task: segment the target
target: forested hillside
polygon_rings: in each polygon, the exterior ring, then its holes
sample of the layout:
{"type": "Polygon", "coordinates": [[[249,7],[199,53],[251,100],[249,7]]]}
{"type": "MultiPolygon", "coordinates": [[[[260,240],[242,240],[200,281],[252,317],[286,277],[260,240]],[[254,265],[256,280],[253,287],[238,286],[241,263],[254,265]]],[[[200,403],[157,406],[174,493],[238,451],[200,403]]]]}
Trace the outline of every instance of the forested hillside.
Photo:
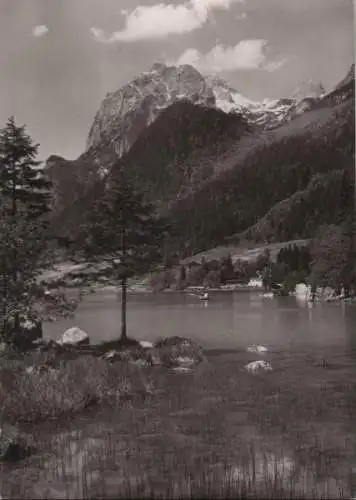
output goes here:
{"type": "MultiPolygon", "coordinates": [[[[186,101],[177,102],[162,112],[159,117],[144,130],[128,152],[110,166],[112,174],[123,172],[135,181],[137,187],[149,201],[155,203],[158,216],[163,216],[171,222],[169,236],[166,241],[166,253],[181,258],[220,244],[235,235],[257,241],[285,241],[290,239],[313,237],[318,227],[324,224],[341,224],[352,211],[354,178],[354,91],[352,78],[346,78],[336,89],[321,100],[311,110],[275,129],[266,131],[247,123],[244,116],[234,113],[227,114],[219,110],[198,106],[186,101]]],[[[54,217],[53,227],[56,234],[76,242],[75,248],[80,247],[81,230],[85,225],[94,202],[108,188],[106,179],[94,182],[84,194],[54,217]]]]}

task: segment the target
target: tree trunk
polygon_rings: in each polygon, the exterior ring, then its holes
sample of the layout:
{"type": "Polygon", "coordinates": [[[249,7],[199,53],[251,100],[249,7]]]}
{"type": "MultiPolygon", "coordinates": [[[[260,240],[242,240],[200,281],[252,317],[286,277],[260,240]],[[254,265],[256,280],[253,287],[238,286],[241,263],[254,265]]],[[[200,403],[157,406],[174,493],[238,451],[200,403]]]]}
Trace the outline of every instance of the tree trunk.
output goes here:
{"type": "MultiPolygon", "coordinates": [[[[12,164],[13,171],[12,186],[12,222],[15,226],[17,214],[17,196],[16,192],[17,182],[16,170],[15,161],[12,164]]],[[[13,275],[13,285],[15,289],[17,282],[17,248],[15,245],[14,250],[14,260],[12,273],[13,275]]],[[[19,313],[15,311],[14,316],[14,328],[13,335],[18,335],[20,327],[20,320],[19,313]]]]}
{"type": "Polygon", "coordinates": [[[121,292],[122,290],[121,299],[121,340],[126,340],[127,338],[127,280],[126,276],[122,278],[121,283],[121,292]]]}
{"type": "Polygon", "coordinates": [[[6,330],[7,308],[7,284],[6,269],[6,265],[4,261],[2,265],[2,270],[0,278],[0,301],[1,305],[0,318],[0,336],[3,340],[6,335],[6,330]]]}
{"type": "Polygon", "coordinates": [[[122,207],[121,216],[122,221],[121,240],[121,244],[122,260],[121,264],[123,269],[123,274],[121,280],[121,289],[122,293],[121,300],[121,340],[127,340],[127,290],[126,257],[126,221],[124,207],[122,207]]]}

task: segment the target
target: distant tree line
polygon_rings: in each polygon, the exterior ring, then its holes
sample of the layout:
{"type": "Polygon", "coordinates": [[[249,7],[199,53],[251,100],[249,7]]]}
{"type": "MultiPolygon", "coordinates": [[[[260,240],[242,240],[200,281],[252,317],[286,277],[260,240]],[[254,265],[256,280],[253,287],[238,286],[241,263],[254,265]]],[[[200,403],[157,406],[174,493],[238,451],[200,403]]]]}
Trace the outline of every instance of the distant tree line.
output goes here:
{"type": "Polygon", "coordinates": [[[338,226],[325,226],[320,228],[317,234],[310,244],[302,246],[294,244],[290,244],[281,248],[273,260],[268,249],[261,254],[254,260],[237,259],[234,263],[231,255],[223,258],[210,260],[203,259],[199,262],[191,262],[187,264],[164,269],[154,274],[151,280],[151,284],[156,291],[172,288],[179,290],[183,290],[191,286],[203,286],[218,288],[229,283],[245,285],[253,278],[261,278],[264,288],[269,289],[279,286],[282,292],[290,293],[294,289],[297,283],[306,283],[315,287],[319,286],[324,287],[329,286],[338,291],[345,287],[346,292],[355,290],[355,261],[350,254],[352,248],[350,236],[338,226]]]}

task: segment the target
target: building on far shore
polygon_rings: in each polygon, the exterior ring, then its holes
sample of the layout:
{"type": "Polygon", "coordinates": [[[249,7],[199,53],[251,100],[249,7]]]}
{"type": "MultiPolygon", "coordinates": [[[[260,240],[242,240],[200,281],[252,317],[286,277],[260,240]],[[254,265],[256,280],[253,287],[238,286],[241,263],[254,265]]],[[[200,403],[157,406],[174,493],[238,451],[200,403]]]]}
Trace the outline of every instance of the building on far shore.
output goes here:
{"type": "Polygon", "coordinates": [[[251,278],[247,286],[251,288],[255,288],[262,289],[263,287],[263,282],[261,278],[259,277],[253,277],[255,278],[251,278]]]}

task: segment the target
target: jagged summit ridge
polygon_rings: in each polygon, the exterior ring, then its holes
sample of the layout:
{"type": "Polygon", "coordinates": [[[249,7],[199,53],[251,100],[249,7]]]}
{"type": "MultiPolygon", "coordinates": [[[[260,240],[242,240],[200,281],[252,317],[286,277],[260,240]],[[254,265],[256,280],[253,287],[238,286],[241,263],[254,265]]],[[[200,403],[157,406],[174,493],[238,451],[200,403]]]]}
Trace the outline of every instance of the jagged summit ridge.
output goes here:
{"type": "Polygon", "coordinates": [[[208,106],[215,106],[215,97],[202,75],[190,65],[185,65],[176,67],[157,63],[152,66],[151,70],[141,74],[132,81],[118,90],[108,94],[103,101],[91,127],[87,142],[87,149],[94,147],[104,139],[115,140],[117,153],[120,156],[128,150],[143,129],[155,119],[161,110],[166,108],[178,100],[187,99],[193,103],[208,106]]]}
{"type": "Polygon", "coordinates": [[[107,94],[98,111],[91,127],[87,141],[87,150],[95,148],[104,142],[114,144],[117,156],[121,156],[128,151],[145,127],[154,121],[162,110],[167,108],[175,102],[185,99],[195,104],[221,109],[225,112],[234,112],[243,113],[250,122],[266,128],[273,128],[301,113],[309,109],[311,103],[304,99],[319,99],[324,95],[325,90],[320,83],[316,85],[310,82],[298,93],[299,97],[286,98],[274,100],[265,99],[260,103],[247,98],[233,88],[228,82],[216,75],[204,76],[195,68],[188,64],[177,66],[167,65],[157,61],[149,70],[142,73],[130,82],[116,91],[107,94]]]}

